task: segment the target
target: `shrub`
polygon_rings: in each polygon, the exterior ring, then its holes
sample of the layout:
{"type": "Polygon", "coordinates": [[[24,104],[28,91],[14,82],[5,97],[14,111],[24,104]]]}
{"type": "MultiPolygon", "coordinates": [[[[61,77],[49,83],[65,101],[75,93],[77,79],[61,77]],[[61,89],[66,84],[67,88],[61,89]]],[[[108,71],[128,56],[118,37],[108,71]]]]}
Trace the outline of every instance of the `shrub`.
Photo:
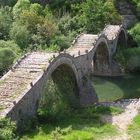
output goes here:
{"type": "Polygon", "coordinates": [[[3,48],[9,48],[10,49],[18,55],[20,55],[21,51],[19,47],[15,42],[10,40],[8,41],[0,40],[0,49],[3,48]]]}
{"type": "Polygon", "coordinates": [[[58,47],[57,46],[59,52],[59,49],[61,51],[68,48],[69,46],[70,48],[70,42],[69,38],[64,36],[65,35],[61,35],[59,36],[55,36],[51,41],[52,44],[56,44],[58,47]]]}
{"type": "Polygon", "coordinates": [[[137,46],[140,47],[140,23],[137,24],[132,28],[128,31],[130,32],[128,32],[131,37],[137,46]]]}
{"type": "Polygon", "coordinates": [[[4,6],[6,5],[13,6],[16,4],[17,0],[0,0],[0,4],[4,6]]]}
{"type": "Polygon", "coordinates": [[[16,135],[15,136],[16,126],[15,122],[11,121],[10,119],[4,118],[0,118],[0,139],[3,140],[11,140],[15,139],[16,135]]]}
{"type": "Polygon", "coordinates": [[[12,21],[11,8],[7,6],[5,7],[1,7],[0,10],[0,39],[8,39],[9,37],[9,31],[12,24],[12,21]]]}
{"type": "Polygon", "coordinates": [[[18,0],[14,7],[13,8],[13,12],[14,18],[18,18],[20,14],[21,14],[23,10],[29,9],[30,5],[30,1],[28,0],[18,0]]]}
{"type": "Polygon", "coordinates": [[[58,27],[61,33],[65,35],[66,36],[67,36],[72,32],[76,32],[80,33],[84,31],[84,27],[82,27],[82,25],[79,21],[79,16],[77,16],[71,17],[70,15],[66,15],[64,16],[60,19],[58,23],[58,27]]]}
{"type": "Polygon", "coordinates": [[[137,5],[137,14],[140,19],[140,1],[137,5]]]}
{"type": "Polygon", "coordinates": [[[13,26],[10,31],[10,35],[11,39],[12,39],[18,44],[21,49],[23,49],[27,48],[30,38],[30,36],[31,36],[29,31],[28,30],[26,25],[22,25],[18,22],[14,22],[13,25],[13,26]]]}
{"type": "Polygon", "coordinates": [[[140,48],[130,48],[132,49],[127,49],[124,54],[125,57],[127,61],[126,69],[131,72],[140,72],[140,48]]]}
{"type": "Polygon", "coordinates": [[[104,28],[105,24],[111,23],[112,24],[116,24],[120,23],[121,19],[117,12],[116,11],[115,6],[114,8],[113,2],[112,2],[108,0],[107,1],[101,0],[100,1],[94,0],[87,0],[82,3],[82,4],[74,6],[73,7],[74,9],[78,9],[75,11],[78,11],[79,19],[81,23],[81,25],[85,26],[85,27],[88,33],[89,32],[96,33],[100,31],[104,28]],[[92,13],[94,14],[91,14],[92,13]]]}
{"type": "Polygon", "coordinates": [[[16,57],[15,53],[11,50],[13,49],[5,48],[0,48],[0,75],[8,69],[13,63],[16,57]]]}

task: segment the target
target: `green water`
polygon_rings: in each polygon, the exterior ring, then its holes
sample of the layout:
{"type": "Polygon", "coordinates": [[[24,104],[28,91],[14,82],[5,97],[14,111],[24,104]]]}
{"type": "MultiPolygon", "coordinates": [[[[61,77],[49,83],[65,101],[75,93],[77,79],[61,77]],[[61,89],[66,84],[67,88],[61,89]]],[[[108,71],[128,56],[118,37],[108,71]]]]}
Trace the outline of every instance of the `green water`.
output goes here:
{"type": "Polygon", "coordinates": [[[122,77],[104,77],[91,77],[92,84],[96,91],[99,101],[102,102],[114,101],[123,98],[140,98],[140,75],[126,75],[122,77]]]}

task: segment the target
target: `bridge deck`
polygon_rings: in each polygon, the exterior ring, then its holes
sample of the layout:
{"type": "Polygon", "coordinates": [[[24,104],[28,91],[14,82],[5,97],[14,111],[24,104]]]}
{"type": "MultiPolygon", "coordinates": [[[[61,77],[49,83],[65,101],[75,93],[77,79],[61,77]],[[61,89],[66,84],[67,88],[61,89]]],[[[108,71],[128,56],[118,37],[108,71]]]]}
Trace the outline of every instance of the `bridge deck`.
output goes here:
{"type": "MultiPolygon", "coordinates": [[[[0,79],[0,116],[6,114],[5,112],[14,105],[15,101],[22,96],[23,96],[23,93],[28,90],[31,89],[31,82],[33,82],[43,75],[43,70],[49,66],[49,60],[51,60],[52,59],[54,54],[57,55],[59,54],[57,53],[48,53],[38,52],[34,52],[30,54],[29,54],[16,65],[15,65],[13,70],[11,70],[4,76],[0,79]]],[[[95,47],[95,43],[97,43],[99,38],[99,36],[98,35],[86,34],[82,34],[75,40],[72,46],[68,49],[65,51],[68,53],[75,56],[75,58],[85,54],[90,51],[95,47]]],[[[121,27],[118,25],[110,25],[106,27],[103,32],[109,40],[115,39],[121,27]]]]}
{"type": "Polygon", "coordinates": [[[43,69],[47,67],[49,65],[48,61],[53,55],[53,53],[48,53],[34,52],[29,55],[18,64],[13,70],[8,72],[0,81],[0,115],[2,115],[2,110],[6,109],[12,106],[16,98],[21,95],[26,88],[27,90],[27,88],[30,84],[32,82],[43,74],[43,69]]]}
{"type": "Polygon", "coordinates": [[[93,45],[96,39],[98,39],[98,36],[97,35],[87,34],[82,34],[76,41],[74,45],[67,50],[68,53],[72,55],[78,56],[79,54],[78,54],[80,50],[80,56],[81,55],[82,55],[86,54],[86,50],[88,50],[88,51],[92,49],[93,47],[94,49],[94,45],[93,45]]]}
{"type": "Polygon", "coordinates": [[[110,25],[106,27],[104,31],[105,35],[107,36],[108,40],[111,40],[116,38],[118,31],[119,33],[120,27],[119,25],[110,25]]]}

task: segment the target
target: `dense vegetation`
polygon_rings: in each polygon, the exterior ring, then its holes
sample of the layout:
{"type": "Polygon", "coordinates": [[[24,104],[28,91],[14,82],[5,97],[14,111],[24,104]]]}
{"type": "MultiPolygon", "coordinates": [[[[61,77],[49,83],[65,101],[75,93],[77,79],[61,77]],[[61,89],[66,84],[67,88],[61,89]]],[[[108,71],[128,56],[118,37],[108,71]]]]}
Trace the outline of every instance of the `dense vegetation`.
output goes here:
{"type": "MultiPolygon", "coordinates": [[[[3,74],[24,51],[36,50],[51,51],[61,51],[64,49],[69,47],[71,42],[76,35],[82,32],[93,33],[98,33],[104,28],[105,24],[121,24],[121,17],[116,10],[112,0],[70,0],[0,0],[0,72],[0,76],[3,74]]],[[[60,87],[54,86],[54,83],[50,83],[47,93],[43,99],[38,110],[38,117],[33,120],[28,120],[23,127],[26,134],[22,139],[47,139],[61,139],[59,138],[68,139],[97,139],[102,136],[112,135],[117,134],[116,128],[100,121],[100,115],[107,114],[121,113],[120,109],[104,107],[94,107],[83,109],[73,109],[64,99],[69,99],[73,88],[72,82],[63,80],[63,84],[60,80],[60,85],[66,84],[59,92],[60,87]],[[63,91],[65,91],[66,98],[64,98],[63,91]],[[35,130],[30,132],[31,128],[35,130]],[[47,99],[47,103],[45,99],[47,99]]],[[[113,79],[107,79],[103,80],[94,78],[93,83],[97,89],[98,95],[101,101],[112,101],[122,98],[138,97],[139,91],[138,84],[139,86],[139,80],[136,85],[137,77],[124,77],[121,82],[113,79]],[[111,99],[107,92],[112,91],[113,95],[111,99]],[[133,90],[137,90],[138,91],[133,94],[133,90]],[[134,83],[130,83],[133,79],[134,83]],[[133,85],[134,89],[130,89],[133,85]],[[104,91],[104,94],[100,94],[104,91]]],[[[140,24],[137,24],[128,31],[132,48],[123,50],[118,53],[118,62],[127,72],[140,72],[140,24]]],[[[15,133],[16,127],[14,123],[7,119],[0,119],[0,139],[6,140],[17,139],[15,133]]],[[[139,0],[128,0],[133,4],[135,13],[140,17],[140,4],[139,0]]]]}
{"type": "Polygon", "coordinates": [[[107,114],[112,115],[121,113],[123,111],[119,108],[111,107],[104,107],[98,106],[100,107],[91,107],[83,109],[77,109],[65,110],[65,112],[62,117],[56,120],[57,121],[49,122],[45,120],[45,119],[38,123],[40,124],[33,129],[29,129],[24,135],[21,139],[22,140],[46,140],[62,140],[60,139],[67,140],[73,140],[78,139],[83,140],[87,139],[88,140],[94,139],[98,140],[98,139],[110,136],[112,136],[118,133],[116,128],[113,126],[102,122],[100,118],[100,116],[107,114]]]}
{"type": "Polygon", "coordinates": [[[0,118],[0,139],[3,140],[12,140],[16,138],[16,124],[12,121],[10,119],[4,118],[0,118]]]}
{"type": "MultiPolygon", "coordinates": [[[[109,0],[102,0],[98,1],[94,0],[80,0],[76,1],[64,0],[59,1],[57,0],[48,1],[40,0],[42,1],[36,0],[10,0],[6,1],[2,0],[0,2],[1,5],[0,10],[0,53],[3,55],[0,59],[0,75],[2,75],[11,65],[16,58],[22,54],[22,52],[34,49],[49,51],[61,51],[64,49],[69,47],[72,41],[76,35],[82,32],[95,33],[100,32],[104,28],[105,24],[117,24],[121,23],[121,16],[117,12],[114,5],[113,1],[109,0]],[[2,58],[6,58],[6,53],[9,52],[11,59],[5,60],[2,58]]],[[[139,46],[140,43],[139,38],[140,28],[139,24],[132,28],[129,33],[131,42],[133,46],[139,46]]],[[[136,14],[139,16],[140,10],[139,1],[135,0],[129,0],[129,2],[133,4],[136,10],[136,14]]]]}
{"type": "MultiPolygon", "coordinates": [[[[96,33],[102,30],[107,23],[116,24],[120,23],[121,19],[116,10],[113,4],[110,0],[102,0],[98,1],[94,0],[85,0],[87,1],[80,0],[76,1],[64,0],[59,1],[57,0],[49,1],[43,2],[45,1],[25,0],[14,0],[16,1],[11,0],[5,1],[6,0],[1,0],[0,15],[0,45],[4,42],[9,45],[4,48],[8,49],[11,55],[16,52],[13,50],[11,51],[11,46],[15,47],[23,52],[23,50],[42,49],[40,50],[55,51],[62,50],[69,47],[71,42],[75,36],[81,32],[87,32],[96,33]]],[[[8,68],[6,67],[0,71],[0,75],[8,68]]],[[[4,62],[2,58],[0,58],[0,62],[2,67],[4,62]]],[[[8,63],[7,66],[12,62],[13,59],[11,59],[11,62],[8,63]]],[[[17,58],[16,57],[11,58],[17,58]]]]}
{"type": "Polygon", "coordinates": [[[138,17],[139,19],[140,17],[140,1],[138,0],[128,0],[134,7],[134,9],[133,9],[136,14],[138,17]]]}

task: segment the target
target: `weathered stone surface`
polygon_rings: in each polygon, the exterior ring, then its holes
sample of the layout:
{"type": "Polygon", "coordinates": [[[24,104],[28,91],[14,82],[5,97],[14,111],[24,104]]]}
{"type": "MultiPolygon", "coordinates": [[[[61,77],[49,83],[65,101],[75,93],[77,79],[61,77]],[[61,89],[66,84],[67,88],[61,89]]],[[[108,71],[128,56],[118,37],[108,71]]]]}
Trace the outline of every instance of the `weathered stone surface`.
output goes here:
{"type": "Polygon", "coordinates": [[[6,116],[10,117],[18,122],[22,122],[26,117],[32,117],[36,115],[37,105],[39,101],[42,96],[42,92],[44,84],[52,74],[58,67],[62,65],[66,65],[71,68],[75,76],[79,93],[79,101],[82,106],[92,105],[98,101],[96,93],[90,83],[88,78],[91,73],[96,75],[109,76],[115,76],[123,74],[121,70],[113,60],[113,56],[116,51],[119,42],[124,43],[124,45],[127,41],[127,37],[125,29],[121,26],[117,25],[108,25],[101,34],[97,35],[86,34],[82,34],[76,38],[71,47],[63,53],[53,53],[33,52],[24,56],[14,65],[12,70],[11,70],[5,75],[0,79],[0,116],[6,116]],[[122,41],[119,39],[123,37],[122,41]]]}

